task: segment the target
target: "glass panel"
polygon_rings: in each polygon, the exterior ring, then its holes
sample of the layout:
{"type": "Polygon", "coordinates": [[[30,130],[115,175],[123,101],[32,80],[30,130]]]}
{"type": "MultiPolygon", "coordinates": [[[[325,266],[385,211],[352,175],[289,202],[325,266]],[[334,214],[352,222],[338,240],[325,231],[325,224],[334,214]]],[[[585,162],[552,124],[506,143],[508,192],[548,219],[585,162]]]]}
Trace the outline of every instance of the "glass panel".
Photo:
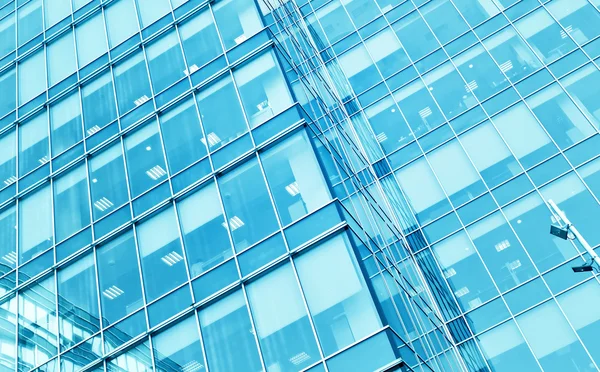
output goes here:
{"type": "Polygon", "coordinates": [[[15,267],[17,263],[16,240],[16,209],[14,205],[1,211],[0,212],[0,277],[15,267]]]}
{"type": "Polygon", "coordinates": [[[89,84],[82,87],[82,103],[85,127],[87,135],[92,135],[109,123],[117,117],[112,79],[110,73],[106,73],[96,78],[89,84]]]}
{"type": "Polygon", "coordinates": [[[545,371],[562,371],[575,369],[581,371],[592,371],[596,370],[588,356],[581,345],[572,329],[569,325],[561,312],[555,302],[551,300],[533,309],[518,317],[517,321],[534,354],[541,364],[545,371]],[[551,327],[547,326],[552,323],[551,327]]]}
{"type": "Polygon", "coordinates": [[[12,298],[5,299],[0,305],[0,319],[3,324],[2,328],[3,330],[0,336],[0,345],[3,345],[0,349],[0,356],[3,362],[3,367],[10,371],[14,371],[16,367],[16,357],[17,359],[16,347],[17,335],[16,337],[17,317],[16,318],[17,310],[17,300],[16,296],[12,296],[12,298]]]}
{"type": "Polygon", "coordinates": [[[44,0],[43,4],[44,12],[44,18],[45,24],[47,29],[54,25],[71,14],[71,7],[70,0],[44,0]]]}
{"type": "Polygon", "coordinates": [[[585,0],[553,0],[547,4],[547,9],[569,33],[569,34],[578,44],[583,44],[589,40],[594,38],[600,34],[600,15],[596,9],[585,0]]]}
{"type": "Polygon", "coordinates": [[[59,178],[54,182],[54,203],[58,207],[54,209],[55,217],[56,241],[59,242],[84,227],[90,224],[89,197],[85,165],[81,165],[75,169],[68,172],[66,175],[59,178]]]}
{"type": "Polygon", "coordinates": [[[207,154],[206,146],[207,142],[203,135],[195,104],[192,99],[188,99],[174,108],[168,111],[160,117],[161,128],[170,170],[172,174],[181,170],[207,154]]]}
{"type": "Polygon", "coordinates": [[[433,32],[441,43],[444,44],[457,37],[469,28],[461,16],[453,5],[453,2],[448,0],[435,0],[428,3],[420,9],[422,16],[430,26],[433,32]]]}
{"type": "Polygon", "coordinates": [[[434,245],[433,244],[432,249],[438,261],[444,276],[447,280],[454,294],[457,301],[464,311],[467,311],[498,295],[498,293],[477,252],[468,237],[464,232],[460,232],[434,245]]]}
{"type": "Polygon", "coordinates": [[[392,98],[388,97],[368,107],[365,111],[367,117],[378,142],[379,142],[386,154],[390,153],[399,147],[409,142],[413,138],[413,134],[407,124],[392,98]]]}
{"type": "Polygon", "coordinates": [[[46,73],[43,50],[41,50],[26,59],[22,62],[18,64],[19,104],[21,105],[40,95],[46,88],[46,73]]]}
{"type": "Polygon", "coordinates": [[[387,28],[365,41],[366,48],[384,77],[387,77],[409,65],[410,61],[405,51],[403,46],[398,40],[390,28],[387,28]]]}
{"type": "Polygon", "coordinates": [[[143,54],[139,52],[118,65],[114,67],[115,85],[119,109],[121,114],[148,101],[152,95],[148,79],[148,75],[143,54]]]}
{"type": "Polygon", "coordinates": [[[415,137],[422,135],[444,122],[444,118],[435,102],[432,98],[429,91],[420,80],[418,80],[395,92],[393,96],[407,121],[411,127],[415,137]]]}
{"type": "Polygon", "coordinates": [[[526,169],[557,153],[556,147],[532,114],[523,103],[520,103],[494,117],[493,121],[503,138],[524,167],[526,169]]]}
{"type": "Polygon", "coordinates": [[[380,81],[381,81],[381,77],[377,69],[369,55],[366,48],[360,43],[358,46],[346,52],[340,56],[338,60],[341,67],[352,88],[356,94],[359,94],[380,81]]]}
{"type": "Polygon", "coordinates": [[[509,85],[505,76],[486,51],[482,45],[478,45],[453,58],[454,61],[459,71],[467,82],[467,85],[479,100],[482,101],[497,93],[509,85]]]}
{"type": "Polygon", "coordinates": [[[263,176],[256,159],[253,159],[238,167],[233,171],[220,178],[219,183],[227,217],[229,222],[222,227],[228,226],[231,232],[235,247],[238,252],[260,240],[276,230],[278,226],[263,176]]]}
{"type": "Polygon", "coordinates": [[[475,245],[495,282],[501,291],[506,291],[537,275],[537,272],[530,259],[508,224],[500,212],[497,212],[467,228],[467,232],[475,245]]]}
{"type": "MultiPolygon", "coordinates": [[[[326,34],[317,39],[322,44],[321,48],[324,48],[327,38],[332,45],[333,44],[340,40],[350,32],[354,31],[352,24],[344,8],[341,6],[340,1],[336,0],[318,9],[315,13],[326,34]]],[[[313,19],[311,23],[314,23],[313,28],[319,30],[314,33],[321,31],[316,19],[313,19]]]]}
{"type": "Polygon", "coordinates": [[[134,312],[142,306],[143,302],[138,261],[133,233],[130,231],[110,242],[102,246],[97,249],[97,259],[99,282],[99,286],[101,294],[101,302],[104,325],[112,324],[123,317],[134,312]]]}
{"type": "Polygon", "coordinates": [[[286,264],[247,286],[248,299],[253,315],[257,333],[265,360],[267,371],[298,371],[317,361],[320,357],[304,304],[302,300],[296,279],[290,264],[286,264]]]}
{"type": "Polygon", "coordinates": [[[378,315],[356,259],[345,233],[335,237],[321,244],[296,258],[296,265],[301,284],[324,352],[326,356],[331,354],[366,336],[381,327],[381,322],[378,315]]]}
{"type": "Polygon", "coordinates": [[[523,171],[492,124],[488,120],[473,129],[460,136],[460,141],[482,177],[490,189],[518,174],[523,171]]]}
{"type": "Polygon", "coordinates": [[[191,277],[194,277],[224,261],[232,255],[232,249],[227,231],[224,227],[225,222],[219,196],[215,184],[210,184],[178,203],[179,215],[188,262],[191,277]]]}
{"type": "Polygon", "coordinates": [[[16,180],[16,130],[12,130],[6,134],[0,137],[0,182],[0,189],[15,182],[16,180]]]}
{"type": "Polygon", "coordinates": [[[198,333],[198,327],[195,316],[190,316],[165,330],[153,336],[152,341],[156,371],[162,372],[179,371],[199,371],[204,369],[205,362],[203,356],[198,333]]]}
{"type": "Polygon", "coordinates": [[[17,12],[18,16],[18,39],[17,39],[19,47],[25,44],[25,43],[39,34],[43,31],[43,27],[42,0],[34,0],[19,8],[17,12]]]}
{"type": "Polygon", "coordinates": [[[13,67],[0,74],[0,89],[3,93],[0,97],[0,117],[11,111],[15,109],[17,105],[16,74],[16,69],[17,68],[13,67]]]}
{"type": "Polygon", "coordinates": [[[27,122],[19,126],[19,175],[22,176],[39,166],[49,161],[49,154],[47,112],[42,112],[34,118],[27,122]]]}
{"type": "Polygon", "coordinates": [[[68,32],[53,42],[47,45],[48,85],[52,86],[66,78],[76,71],[75,52],[75,47],[72,32],[68,32]]]}
{"type": "Polygon", "coordinates": [[[166,179],[167,174],[163,151],[156,121],[153,118],[152,121],[125,138],[125,147],[128,171],[132,197],[135,197],[166,179]]]}
{"type": "Polygon", "coordinates": [[[258,371],[262,369],[250,320],[244,297],[241,291],[237,291],[206,308],[202,309],[199,314],[200,321],[206,352],[208,365],[211,372],[250,371],[258,371]]]}
{"type": "Polygon", "coordinates": [[[32,368],[41,365],[57,354],[57,338],[56,301],[55,296],[56,292],[54,276],[50,276],[43,279],[19,293],[18,303],[19,315],[19,336],[18,351],[19,356],[18,371],[27,371],[32,368]]]}
{"type": "Polygon", "coordinates": [[[98,331],[100,326],[98,298],[96,283],[96,275],[93,255],[89,254],[82,258],[79,258],[72,264],[58,271],[58,294],[60,339],[61,349],[63,350],[76,344],[84,340],[90,335],[98,331]]]}
{"type": "Polygon", "coordinates": [[[137,235],[140,252],[143,273],[145,293],[148,302],[153,300],[182,283],[187,279],[183,257],[182,247],[179,238],[179,232],[173,208],[169,208],[164,211],[139,225],[137,229],[137,235]]]}
{"type": "Polygon", "coordinates": [[[471,92],[475,86],[471,84],[466,85],[452,65],[448,62],[425,75],[423,79],[442,110],[448,119],[456,116],[472,107],[476,105],[476,100],[471,92]]]}
{"type": "Polygon", "coordinates": [[[5,19],[0,20],[0,57],[4,56],[16,48],[15,42],[16,41],[15,18],[14,13],[9,16],[4,18],[5,19]]]}
{"type": "Polygon", "coordinates": [[[556,83],[529,97],[526,101],[540,121],[561,149],[565,148],[594,133],[594,129],[575,105],[568,97],[560,87],[556,83]]]}
{"type": "Polygon", "coordinates": [[[234,86],[230,78],[225,78],[203,89],[197,97],[197,101],[203,125],[206,133],[208,146],[211,151],[216,149],[232,141],[248,130],[234,86]],[[223,121],[229,125],[222,125],[223,121]]]}
{"type": "Polygon", "coordinates": [[[469,24],[473,27],[477,25],[499,13],[499,11],[493,0],[453,0],[454,4],[469,24]]]}
{"type": "MultiPolygon", "coordinates": [[[[155,41],[146,47],[146,52],[151,76],[152,86],[155,92],[159,92],[165,89],[172,84],[185,76],[185,65],[177,34],[173,31],[162,37],[157,41],[155,41]]],[[[153,5],[147,7],[153,9],[153,5]]]]}
{"type": "Polygon", "coordinates": [[[105,10],[109,44],[111,48],[116,46],[124,41],[139,31],[133,0],[119,0],[112,3],[105,10]]]}
{"type": "Polygon", "coordinates": [[[218,34],[212,17],[210,11],[204,11],[190,20],[182,24],[179,28],[179,30],[190,74],[209,61],[218,55],[222,54],[222,48],[218,34]]]}
{"type": "Polygon", "coordinates": [[[234,72],[234,77],[240,92],[240,96],[250,124],[251,128],[253,128],[264,122],[290,106],[292,102],[288,87],[280,69],[275,61],[273,52],[266,53],[246,64],[234,72]]]}
{"type": "Polygon", "coordinates": [[[152,360],[148,341],[143,342],[145,343],[139,345],[132,349],[131,349],[115,358],[106,362],[107,372],[119,372],[123,371],[140,372],[149,372],[153,370],[152,360]]]}
{"type": "Polygon", "coordinates": [[[308,138],[305,132],[301,132],[265,152],[261,157],[269,185],[283,225],[287,225],[322,206],[331,199],[328,188],[308,138]]]}
{"type": "Polygon", "coordinates": [[[80,67],[85,66],[107,52],[108,48],[106,38],[106,34],[103,15],[100,11],[96,15],[75,27],[78,60],[80,67]]]}
{"type": "Polygon", "coordinates": [[[47,186],[19,201],[19,241],[20,263],[25,262],[41,252],[52,246],[53,242],[52,213],[50,187],[47,186]]]}
{"type": "Polygon", "coordinates": [[[222,0],[213,5],[213,10],[215,19],[224,44],[227,49],[241,43],[250,37],[262,28],[262,22],[254,2],[250,0],[222,0]]]}
{"type": "Polygon", "coordinates": [[[148,26],[156,21],[161,17],[166,14],[170,12],[171,8],[168,0],[136,0],[137,8],[140,18],[140,23],[143,28],[148,26]]]}
{"type": "Polygon", "coordinates": [[[581,109],[597,128],[600,128],[600,104],[596,98],[600,91],[600,71],[591,64],[589,64],[569,75],[561,80],[562,84],[581,109]]]}
{"type": "Polygon", "coordinates": [[[430,30],[428,26],[418,12],[414,12],[391,25],[392,27],[406,51],[413,61],[417,60],[436,49],[440,46],[435,37],[430,30]]]}
{"type": "Polygon", "coordinates": [[[128,201],[129,197],[128,198],[126,179],[121,144],[117,143],[106,150],[92,156],[89,161],[91,194],[93,203],[93,216],[95,220],[115,210],[123,204],[128,201]]]}
{"type": "Polygon", "coordinates": [[[52,133],[52,153],[54,157],[81,140],[83,135],[82,132],[81,109],[79,96],[79,92],[75,91],[74,93],[54,104],[50,108],[50,121],[52,133]]]}

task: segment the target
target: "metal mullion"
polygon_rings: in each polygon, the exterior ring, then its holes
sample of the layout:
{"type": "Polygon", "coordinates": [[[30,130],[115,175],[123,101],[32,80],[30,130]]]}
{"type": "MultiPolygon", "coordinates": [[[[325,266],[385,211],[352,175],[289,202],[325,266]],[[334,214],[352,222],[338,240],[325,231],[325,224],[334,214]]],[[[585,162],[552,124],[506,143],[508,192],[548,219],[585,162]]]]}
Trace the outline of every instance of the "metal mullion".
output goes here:
{"type": "Polygon", "coordinates": [[[246,291],[246,284],[242,283],[240,290],[244,298],[246,309],[252,332],[256,345],[259,358],[263,371],[267,371],[266,363],[265,362],[264,357],[258,336],[258,333],[255,326],[248,298],[246,291]]]}

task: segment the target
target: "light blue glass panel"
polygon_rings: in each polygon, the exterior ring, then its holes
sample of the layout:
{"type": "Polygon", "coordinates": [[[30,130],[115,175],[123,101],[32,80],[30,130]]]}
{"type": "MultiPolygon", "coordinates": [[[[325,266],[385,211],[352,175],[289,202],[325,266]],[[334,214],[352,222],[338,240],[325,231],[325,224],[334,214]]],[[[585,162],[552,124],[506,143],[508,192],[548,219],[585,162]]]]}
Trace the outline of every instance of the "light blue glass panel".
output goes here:
{"type": "MultiPolygon", "coordinates": [[[[353,29],[352,24],[347,14],[341,5],[339,0],[335,0],[320,8],[315,12],[316,16],[326,33],[326,37],[332,45],[335,43],[354,30],[353,29]]],[[[321,37],[321,43],[327,44],[325,38],[321,37]]],[[[312,22],[316,23],[316,19],[312,22]]],[[[314,27],[317,28],[316,24],[314,27]]]]}
{"type": "Polygon", "coordinates": [[[49,185],[19,201],[19,262],[23,263],[50,247],[53,243],[52,213],[50,189],[49,185]]]}
{"type": "Polygon", "coordinates": [[[127,189],[127,183],[125,173],[125,167],[122,152],[121,145],[119,142],[114,145],[90,158],[89,163],[91,194],[93,206],[93,215],[94,221],[111,212],[117,209],[129,199],[127,189]]]}
{"type": "Polygon", "coordinates": [[[203,89],[197,97],[197,102],[201,116],[201,120],[205,130],[208,146],[211,151],[216,149],[232,141],[248,130],[238,98],[234,87],[231,78],[224,78],[203,89]],[[223,122],[229,123],[226,126],[222,125],[223,122]]]}
{"type": "Polygon", "coordinates": [[[262,24],[260,16],[254,2],[250,0],[222,0],[215,3],[213,7],[214,16],[224,45],[228,49],[243,42],[257,32],[262,28],[262,24]]]}
{"type": "Polygon", "coordinates": [[[383,77],[387,77],[409,65],[410,61],[405,51],[403,46],[390,28],[386,28],[372,37],[366,40],[365,43],[367,49],[373,60],[379,69],[383,77]]]}
{"type": "Polygon", "coordinates": [[[206,146],[207,142],[203,134],[194,102],[191,98],[169,110],[160,117],[161,128],[170,170],[172,174],[181,170],[207,154],[206,146]]]}
{"type": "Polygon", "coordinates": [[[83,133],[81,114],[81,109],[79,91],[75,91],[66,98],[62,99],[57,103],[50,106],[50,120],[52,135],[52,155],[56,156],[82,139],[83,133]]]}
{"type": "Polygon", "coordinates": [[[359,94],[378,82],[381,81],[381,77],[370,56],[367,50],[363,44],[359,44],[359,45],[339,56],[339,63],[352,88],[356,94],[359,94]]]}
{"type": "Polygon", "coordinates": [[[0,305],[1,312],[0,313],[0,320],[3,322],[2,333],[0,333],[0,345],[4,346],[0,352],[3,362],[3,367],[11,371],[14,371],[16,367],[17,356],[16,349],[17,306],[17,297],[13,295],[9,298],[5,299],[0,305]]]}
{"type": "Polygon", "coordinates": [[[123,114],[133,108],[141,105],[149,100],[152,95],[148,79],[148,74],[143,54],[139,52],[130,57],[125,61],[118,64],[113,69],[115,81],[115,87],[117,96],[119,111],[123,114]]]}
{"type": "Polygon", "coordinates": [[[600,128],[600,103],[596,98],[600,91],[600,72],[593,64],[589,64],[560,80],[564,87],[587,117],[595,125],[597,129],[600,128]]]}
{"type": "Polygon", "coordinates": [[[219,184],[228,221],[223,227],[229,227],[235,247],[238,252],[251,245],[275,231],[278,227],[274,211],[268,193],[263,176],[256,159],[252,159],[221,178],[219,184]]]}
{"type": "Polygon", "coordinates": [[[98,12],[92,17],[79,25],[75,26],[75,31],[77,50],[79,65],[81,67],[85,66],[103,54],[106,53],[108,48],[104,23],[103,12],[98,12]]]}
{"type": "Polygon", "coordinates": [[[524,339],[513,320],[509,321],[477,337],[480,346],[492,370],[496,372],[526,372],[541,371],[524,339]]]}
{"type": "Polygon", "coordinates": [[[25,371],[35,367],[41,365],[57,354],[58,350],[57,335],[56,302],[55,294],[56,296],[55,277],[51,275],[37,282],[19,293],[19,332],[18,353],[19,357],[18,366],[18,371],[25,371]]]}
{"type": "Polygon", "coordinates": [[[43,50],[40,50],[23,61],[18,64],[19,105],[26,103],[40,94],[46,89],[46,73],[43,50]]]}
{"type": "Polygon", "coordinates": [[[198,327],[195,316],[190,316],[152,337],[152,342],[154,354],[154,359],[157,371],[203,371],[205,363],[198,333],[198,327]]]}
{"type": "Polygon", "coordinates": [[[170,12],[171,8],[168,0],[136,0],[137,9],[140,19],[140,23],[142,28],[146,27],[153,23],[166,14],[170,12]]]}
{"type": "Polygon", "coordinates": [[[252,312],[257,333],[265,360],[267,371],[281,372],[288,371],[297,371],[306,367],[320,359],[315,338],[309,322],[308,317],[292,267],[288,264],[274,270],[247,286],[248,299],[252,312]]]}
{"type": "Polygon", "coordinates": [[[7,113],[15,109],[17,100],[16,77],[16,68],[13,67],[0,74],[0,89],[3,93],[0,97],[0,116],[3,116],[7,113]]]}
{"type": "Polygon", "coordinates": [[[583,44],[589,40],[594,38],[600,34],[600,14],[587,0],[553,0],[546,5],[548,10],[569,33],[569,34],[578,44],[583,44]]]}
{"type": "Polygon", "coordinates": [[[397,103],[408,123],[412,129],[415,137],[419,137],[444,122],[444,118],[436,103],[431,97],[430,92],[420,80],[417,80],[397,91],[393,95],[397,103]]]}
{"type": "Polygon", "coordinates": [[[338,235],[301,255],[295,260],[300,280],[317,332],[321,345],[326,356],[335,352],[368,335],[381,327],[381,322],[359,266],[346,235],[338,235]]]}
{"type": "Polygon", "coordinates": [[[185,281],[187,277],[176,217],[171,207],[139,225],[137,229],[137,235],[140,252],[146,298],[148,302],[153,300],[185,281]]]}
{"type": "Polygon", "coordinates": [[[17,241],[16,236],[16,209],[14,205],[0,211],[0,276],[1,276],[8,272],[16,266],[17,262],[17,254],[16,245],[17,241]]]}
{"type": "Polygon", "coordinates": [[[201,329],[207,357],[208,366],[211,372],[252,371],[258,371],[262,369],[256,344],[244,297],[241,290],[231,294],[208,307],[201,310],[199,314],[201,329]]]}
{"type": "Polygon", "coordinates": [[[500,212],[497,212],[468,227],[467,231],[488,269],[492,277],[501,291],[507,291],[538,274],[530,259],[508,224],[500,212]]]}
{"type": "Polygon", "coordinates": [[[52,86],[61,81],[76,71],[75,52],[75,47],[72,30],[51,43],[47,45],[48,85],[52,86]]]}
{"type": "Polygon", "coordinates": [[[453,0],[453,2],[456,7],[469,24],[473,27],[477,25],[499,13],[499,10],[493,0],[453,0]]]}
{"type": "Polygon", "coordinates": [[[78,258],[74,263],[58,271],[58,300],[59,322],[59,330],[61,349],[63,350],[85,340],[90,335],[98,331],[100,326],[98,296],[96,282],[96,274],[93,254],[88,254],[82,258],[78,258]]]}
{"type": "Polygon", "coordinates": [[[391,97],[388,97],[368,107],[365,112],[377,140],[381,145],[385,153],[389,153],[412,140],[413,136],[412,132],[406,123],[400,111],[391,97]]]}
{"type": "Polygon", "coordinates": [[[227,231],[223,226],[225,222],[219,196],[214,184],[210,184],[182,200],[178,205],[179,214],[190,273],[192,277],[196,276],[231,257],[233,253],[227,231]]]}
{"type": "Polygon", "coordinates": [[[13,183],[16,181],[16,130],[12,130],[0,137],[0,182],[0,189],[13,183]]]}
{"type": "Polygon", "coordinates": [[[447,62],[427,74],[423,78],[424,82],[437,102],[447,118],[452,118],[476,105],[476,100],[471,91],[474,87],[473,85],[465,84],[451,63],[447,62]]]}
{"type": "Polygon", "coordinates": [[[580,371],[597,371],[575,334],[556,304],[553,299],[517,317],[517,322],[536,357],[545,371],[562,371],[574,369],[580,371]]]}
{"type": "Polygon", "coordinates": [[[446,0],[434,0],[423,6],[420,10],[423,17],[430,26],[438,40],[443,44],[444,44],[457,37],[469,28],[461,16],[453,5],[452,1],[446,0]]]}
{"type": "Polygon", "coordinates": [[[600,306],[600,286],[596,281],[592,280],[582,285],[575,288],[558,297],[558,301],[570,322],[597,364],[600,360],[600,343],[597,336],[600,326],[600,314],[597,310],[600,306]]]}
{"type": "Polygon", "coordinates": [[[529,97],[526,101],[540,121],[560,148],[563,149],[595,133],[594,127],[590,124],[574,104],[556,83],[529,97]]]}
{"type": "Polygon", "coordinates": [[[417,60],[436,49],[440,46],[435,37],[421,16],[416,12],[414,12],[391,25],[404,47],[406,51],[413,61],[417,60]]]}
{"type": "Polygon", "coordinates": [[[42,32],[43,28],[42,0],[34,0],[29,2],[25,5],[18,9],[17,14],[18,18],[17,27],[17,34],[18,36],[17,41],[19,47],[42,32]]]}
{"type": "Polygon", "coordinates": [[[206,10],[180,25],[179,29],[180,35],[190,74],[223,52],[219,37],[210,11],[206,10]]]}
{"type": "Polygon", "coordinates": [[[498,292],[484,266],[475,248],[470,241],[467,235],[463,232],[459,232],[437,244],[433,245],[432,249],[439,263],[440,267],[452,290],[457,301],[465,312],[496,296],[498,292]]]}
{"type": "Polygon", "coordinates": [[[0,57],[4,56],[16,48],[16,36],[15,17],[14,13],[0,20],[0,57]]]}
{"type": "Polygon", "coordinates": [[[92,135],[116,118],[117,114],[116,109],[113,85],[110,73],[106,72],[93,80],[91,83],[87,84],[82,87],[82,103],[85,127],[86,132],[86,136],[92,135]]]}
{"type": "Polygon", "coordinates": [[[359,28],[365,25],[371,20],[380,14],[379,9],[373,0],[351,0],[347,1],[342,1],[355,26],[359,28]]]}
{"type": "Polygon", "coordinates": [[[134,312],[143,305],[142,293],[138,261],[133,233],[130,231],[96,249],[97,257],[99,284],[103,322],[104,326],[114,323],[125,316],[134,312]]]}
{"type": "Polygon", "coordinates": [[[186,75],[186,69],[179,41],[176,33],[173,31],[153,42],[146,47],[146,53],[148,60],[148,65],[150,70],[152,86],[155,92],[160,92],[186,75]]]}
{"type": "Polygon", "coordinates": [[[283,225],[287,225],[322,206],[331,199],[328,188],[308,138],[305,132],[301,132],[265,152],[261,157],[269,185],[283,225]]]}
{"type": "Polygon", "coordinates": [[[251,128],[255,127],[281,112],[292,104],[292,99],[287,85],[273,52],[263,54],[259,57],[254,59],[249,63],[234,71],[234,77],[237,84],[244,108],[251,128]]]}
{"type": "Polygon", "coordinates": [[[108,35],[109,44],[111,48],[116,46],[124,41],[139,31],[133,0],[119,0],[112,3],[106,8],[105,12],[108,35]]]}
{"type": "Polygon", "coordinates": [[[583,166],[578,169],[579,173],[585,182],[591,190],[596,196],[596,197],[600,198],[600,159],[596,159],[583,166]]]}
{"type": "Polygon", "coordinates": [[[39,166],[49,161],[48,120],[46,111],[43,111],[34,118],[27,122],[19,126],[19,175],[22,176],[39,166]]]}
{"type": "Polygon", "coordinates": [[[146,339],[144,343],[140,344],[134,348],[129,349],[125,352],[117,356],[110,359],[106,362],[106,370],[109,372],[122,372],[123,370],[139,372],[147,372],[154,371],[149,343],[146,339]]]}
{"type": "Polygon", "coordinates": [[[513,27],[507,27],[483,41],[484,45],[498,64],[500,68],[506,75],[511,82],[515,82],[526,76],[541,67],[540,61],[530,49],[518,35],[513,27]]]}
{"type": "Polygon", "coordinates": [[[71,7],[70,0],[43,0],[44,15],[44,19],[45,23],[47,29],[54,25],[65,18],[71,14],[71,7]]]}
{"type": "Polygon", "coordinates": [[[509,85],[505,76],[497,66],[481,44],[478,44],[458,56],[453,58],[456,65],[459,71],[467,82],[468,87],[480,101],[482,101],[497,93],[509,85]]]}
{"type": "Polygon", "coordinates": [[[77,10],[81,8],[88,3],[92,1],[93,0],[73,0],[73,10],[77,10]]]}
{"type": "Polygon", "coordinates": [[[160,138],[156,121],[153,118],[150,122],[124,139],[129,180],[132,197],[135,197],[166,179],[167,175],[165,161],[160,138]]]}
{"type": "Polygon", "coordinates": [[[56,242],[59,242],[84,227],[90,223],[89,197],[86,170],[84,165],[82,165],[55,180],[54,185],[54,202],[57,208],[54,208],[55,216],[56,242]]]}

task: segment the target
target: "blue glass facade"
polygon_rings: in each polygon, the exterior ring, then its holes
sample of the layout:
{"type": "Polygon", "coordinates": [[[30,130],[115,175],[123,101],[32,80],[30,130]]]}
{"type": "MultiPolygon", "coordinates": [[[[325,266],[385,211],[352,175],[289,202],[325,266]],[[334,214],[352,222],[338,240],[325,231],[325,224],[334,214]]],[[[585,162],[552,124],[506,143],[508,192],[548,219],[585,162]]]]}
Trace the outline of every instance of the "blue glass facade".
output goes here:
{"type": "Polygon", "coordinates": [[[600,70],[600,3],[596,0],[344,0],[286,1],[264,0],[0,0],[0,371],[333,371],[596,371],[600,363],[600,287],[595,273],[571,273],[587,256],[578,241],[564,241],[547,233],[557,217],[546,204],[551,199],[564,210],[593,247],[600,246],[600,158],[600,70]]]}

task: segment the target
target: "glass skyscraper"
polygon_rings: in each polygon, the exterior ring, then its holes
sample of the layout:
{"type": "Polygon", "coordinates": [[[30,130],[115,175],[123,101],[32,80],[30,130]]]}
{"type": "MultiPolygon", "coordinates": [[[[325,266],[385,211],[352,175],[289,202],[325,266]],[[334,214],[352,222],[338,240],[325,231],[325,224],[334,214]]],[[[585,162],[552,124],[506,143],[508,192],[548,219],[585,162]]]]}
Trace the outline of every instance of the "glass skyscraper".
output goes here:
{"type": "Polygon", "coordinates": [[[590,260],[579,240],[550,236],[549,228],[562,222],[548,204],[552,200],[563,210],[593,247],[600,247],[600,0],[0,0],[0,372],[16,371],[347,372],[420,371],[598,371],[600,362],[600,284],[595,272],[573,273],[571,268],[590,260]]]}

